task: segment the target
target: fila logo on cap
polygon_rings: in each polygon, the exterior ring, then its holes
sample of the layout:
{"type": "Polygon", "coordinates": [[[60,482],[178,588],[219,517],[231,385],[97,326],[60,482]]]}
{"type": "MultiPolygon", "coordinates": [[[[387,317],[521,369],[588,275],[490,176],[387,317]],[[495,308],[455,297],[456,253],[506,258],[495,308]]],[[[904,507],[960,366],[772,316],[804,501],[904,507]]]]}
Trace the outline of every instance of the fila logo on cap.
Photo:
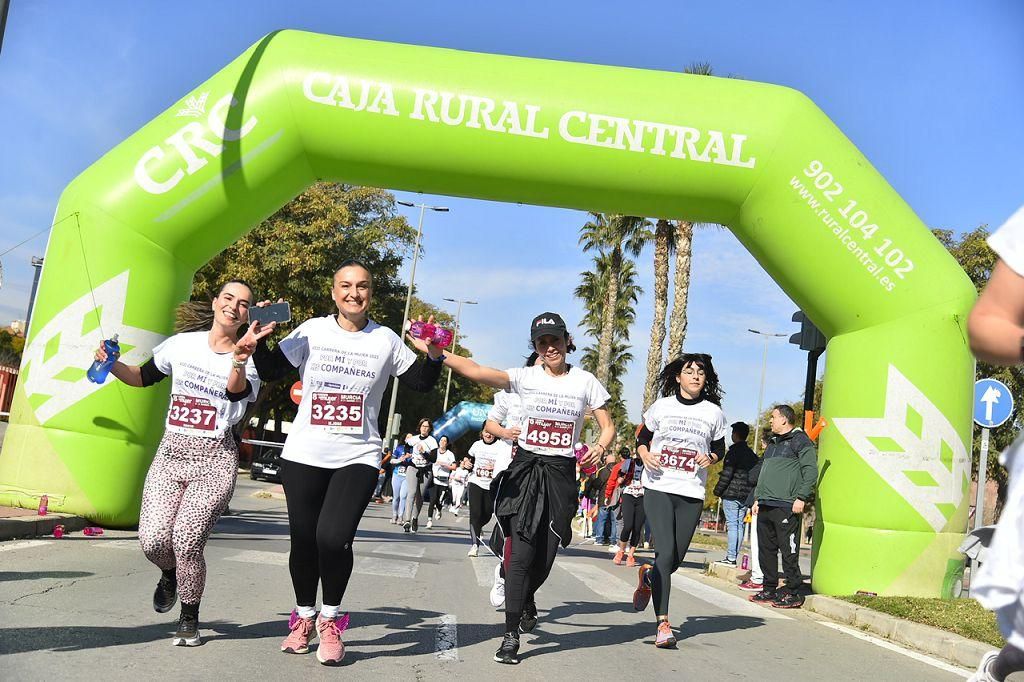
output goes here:
{"type": "Polygon", "coordinates": [[[545,325],[553,325],[557,323],[554,320],[549,318],[544,318],[536,320],[535,326],[545,325]]]}

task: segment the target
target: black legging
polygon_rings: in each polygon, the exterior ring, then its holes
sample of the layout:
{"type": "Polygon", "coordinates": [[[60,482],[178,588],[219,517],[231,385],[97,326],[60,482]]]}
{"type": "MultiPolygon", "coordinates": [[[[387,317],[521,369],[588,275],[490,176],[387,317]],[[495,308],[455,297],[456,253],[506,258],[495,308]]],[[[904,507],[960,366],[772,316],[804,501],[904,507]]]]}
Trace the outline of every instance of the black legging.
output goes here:
{"type": "Polygon", "coordinates": [[[436,512],[442,511],[445,500],[450,498],[449,485],[438,485],[436,477],[430,491],[430,502],[428,508],[428,520],[432,518],[436,512]]]}
{"type": "Polygon", "coordinates": [[[621,542],[628,542],[631,547],[636,548],[642,541],[646,516],[643,496],[635,496],[624,493],[621,497],[622,525],[619,540],[621,542]]]}
{"type": "Polygon", "coordinates": [[[482,488],[474,483],[467,485],[470,510],[470,519],[471,541],[475,544],[482,544],[481,536],[483,527],[491,518],[493,514],[493,494],[491,490],[482,488]]]}
{"type": "MultiPolygon", "coordinates": [[[[505,595],[506,631],[514,631],[517,626],[525,605],[534,603],[534,595],[547,579],[553,565],[560,542],[560,538],[551,528],[549,513],[546,504],[532,542],[526,542],[516,531],[510,534],[511,543],[505,543],[508,550],[503,558],[503,571],[505,579],[505,595]]],[[[509,526],[515,529],[517,517],[510,517],[509,526]]]]}
{"type": "Polygon", "coordinates": [[[671,589],[671,576],[682,564],[699,521],[703,505],[702,500],[645,488],[644,505],[655,542],[655,566],[651,573],[652,596],[655,604],[655,612],[657,616],[667,616],[671,589]]]}
{"type": "Polygon", "coordinates": [[[286,495],[290,535],[289,567],[298,606],[315,606],[318,583],[322,583],[322,603],[331,606],[340,605],[352,572],[354,562],[352,544],[358,525],[376,486],[378,471],[376,467],[360,464],[334,469],[322,468],[285,460],[282,464],[281,478],[286,495]]]}

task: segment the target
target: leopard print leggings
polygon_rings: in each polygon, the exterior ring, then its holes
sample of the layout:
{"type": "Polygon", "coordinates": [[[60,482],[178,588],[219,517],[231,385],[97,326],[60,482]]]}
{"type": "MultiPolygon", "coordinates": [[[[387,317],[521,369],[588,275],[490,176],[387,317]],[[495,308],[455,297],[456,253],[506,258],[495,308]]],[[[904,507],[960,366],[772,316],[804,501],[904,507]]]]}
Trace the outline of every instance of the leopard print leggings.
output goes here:
{"type": "Polygon", "coordinates": [[[176,568],[179,597],[182,603],[194,605],[200,602],[205,586],[206,566],[203,554],[206,543],[216,522],[227,506],[234,490],[237,468],[237,447],[230,432],[219,438],[206,438],[168,432],[163,436],[145,481],[139,527],[139,540],[146,557],[164,571],[176,568]]]}

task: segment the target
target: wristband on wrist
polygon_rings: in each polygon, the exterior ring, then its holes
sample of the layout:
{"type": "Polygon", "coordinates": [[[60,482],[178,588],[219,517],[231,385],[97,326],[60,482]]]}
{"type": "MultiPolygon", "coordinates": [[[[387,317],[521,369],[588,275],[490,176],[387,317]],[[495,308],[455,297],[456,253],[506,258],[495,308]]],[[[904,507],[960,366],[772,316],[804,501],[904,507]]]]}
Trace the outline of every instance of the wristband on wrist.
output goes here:
{"type": "Polygon", "coordinates": [[[243,369],[246,365],[246,361],[240,361],[232,357],[231,363],[233,368],[238,369],[243,369]]]}

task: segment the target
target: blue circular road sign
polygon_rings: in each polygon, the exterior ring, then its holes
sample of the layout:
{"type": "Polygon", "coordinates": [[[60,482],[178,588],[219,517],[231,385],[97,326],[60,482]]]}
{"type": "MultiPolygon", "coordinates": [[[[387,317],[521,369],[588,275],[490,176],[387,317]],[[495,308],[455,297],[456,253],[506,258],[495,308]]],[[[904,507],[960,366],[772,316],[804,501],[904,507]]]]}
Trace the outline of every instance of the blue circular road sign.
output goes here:
{"type": "Polygon", "coordinates": [[[1006,385],[996,379],[987,378],[976,381],[974,392],[974,422],[983,428],[995,428],[1006,422],[1012,414],[1014,405],[1012,396],[1006,385]]]}

